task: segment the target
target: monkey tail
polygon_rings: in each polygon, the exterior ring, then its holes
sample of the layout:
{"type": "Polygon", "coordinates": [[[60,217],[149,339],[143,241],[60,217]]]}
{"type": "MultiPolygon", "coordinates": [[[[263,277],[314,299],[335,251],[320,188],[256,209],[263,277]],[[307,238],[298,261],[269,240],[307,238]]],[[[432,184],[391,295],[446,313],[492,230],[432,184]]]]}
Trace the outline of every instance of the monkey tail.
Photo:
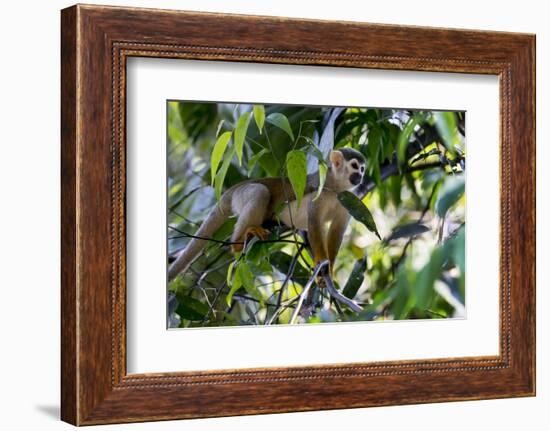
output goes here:
{"type": "MultiPolygon", "coordinates": [[[[168,280],[171,281],[179,274],[187,270],[192,263],[197,258],[208,242],[207,240],[196,238],[192,238],[187,245],[178,255],[175,261],[170,266],[168,270],[168,280]]],[[[210,238],[221,226],[228,217],[224,212],[221,205],[217,204],[212,210],[203,222],[195,234],[196,237],[205,238],[210,238]]]]}

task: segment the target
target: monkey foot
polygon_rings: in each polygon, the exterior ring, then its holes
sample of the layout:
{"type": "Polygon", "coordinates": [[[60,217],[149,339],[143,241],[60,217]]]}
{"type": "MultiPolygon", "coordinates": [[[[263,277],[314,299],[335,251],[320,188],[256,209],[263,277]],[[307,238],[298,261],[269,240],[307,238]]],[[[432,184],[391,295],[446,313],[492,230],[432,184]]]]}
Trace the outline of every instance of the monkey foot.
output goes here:
{"type": "Polygon", "coordinates": [[[254,236],[259,238],[262,240],[266,240],[271,233],[270,231],[259,226],[249,227],[245,232],[244,236],[244,240],[240,241],[240,240],[236,243],[231,245],[231,248],[234,254],[242,252],[246,243],[254,236]]]}
{"type": "MultiPolygon", "coordinates": [[[[333,274],[332,273],[332,266],[329,261],[329,263],[324,266],[318,273],[315,280],[318,287],[322,288],[326,287],[326,282],[324,278],[327,275],[332,278],[333,274]]],[[[315,266],[316,268],[324,262],[328,262],[325,260],[316,260],[316,264],[315,266]]]]}
{"type": "Polygon", "coordinates": [[[270,234],[271,233],[270,231],[259,226],[255,227],[250,227],[246,230],[245,235],[245,239],[247,240],[252,237],[255,236],[261,239],[262,240],[266,240],[270,234]]]}
{"type": "Polygon", "coordinates": [[[315,280],[316,283],[319,288],[324,288],[326,287],[326,283],[324,277],[319,275],[318,275],[315,280]]]}
{"type": "Polygon", "coordinates": [[[244,247],[244,243],[236,243],[231,245],[231,249],[234,254],[240,253],[242,251],[244,247]]]}

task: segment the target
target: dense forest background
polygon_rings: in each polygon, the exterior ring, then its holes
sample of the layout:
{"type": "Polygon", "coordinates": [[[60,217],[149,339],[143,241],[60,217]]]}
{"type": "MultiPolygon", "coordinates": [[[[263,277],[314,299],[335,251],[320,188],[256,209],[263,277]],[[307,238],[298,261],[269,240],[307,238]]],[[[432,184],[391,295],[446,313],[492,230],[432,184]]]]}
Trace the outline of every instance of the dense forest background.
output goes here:
{"type": "Polygon", "coordinates": [[[228,242],[235,220],[230,218],[211,239],[203,253],[186,273],[181,274],[168,284],[168,327],[191,327],[415,319],[463,317],[465,313],[465,121],[464,112],[424,111],[417,110],[210,103],[169,101],[167,106],[168,172],[168,247],[169,261],[185,246],[225,189],[245,179],[287,175],[296,189],[307,173],[319,172],[320,176],[326,175],[329,150],[350,147],[362,152],[367,160],[366,176],[354,192],[358,199],[346,206],[353,215],[336,261],[333,282],[337,292],[357,304],[356,310],[310,281],[315,270],[308,247],[306,234],[274,224],[268,241],[251,241],[239,256],[232,255],[228,242]]]}

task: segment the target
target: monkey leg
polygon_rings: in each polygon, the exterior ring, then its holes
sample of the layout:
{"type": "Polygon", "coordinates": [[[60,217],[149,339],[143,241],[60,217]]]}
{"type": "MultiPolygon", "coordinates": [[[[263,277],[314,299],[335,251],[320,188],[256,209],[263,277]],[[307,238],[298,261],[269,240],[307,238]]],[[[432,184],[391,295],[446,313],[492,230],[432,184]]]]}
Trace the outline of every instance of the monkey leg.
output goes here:
{"type": "Polygon", "coordinates": [[[265,220],[270,199],[270,193],[267,187],[261,184],[256,184],[252,183],[244,186],[235,192],[233,198],[232,207],[233,213],[238,215],[238,217],[231,240],[233,242],[232,249],[235,253],[242,251],[245,242],[248,237],[254,235],[264,239],[270,232],[260,227],[265,220]]]}

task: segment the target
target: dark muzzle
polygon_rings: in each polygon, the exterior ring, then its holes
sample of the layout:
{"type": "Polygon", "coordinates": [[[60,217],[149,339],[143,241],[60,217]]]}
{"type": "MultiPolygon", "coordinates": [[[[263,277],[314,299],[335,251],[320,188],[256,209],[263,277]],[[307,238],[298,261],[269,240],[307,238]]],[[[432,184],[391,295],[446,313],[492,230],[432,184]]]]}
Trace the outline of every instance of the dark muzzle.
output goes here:
{"type": "Polygon", "coordinates": [[[360,183],[361,179],[361,175],[358,173],[354,173],[350,176],[350,180],[351,184],[356,185],[357,185],[360,183]]]}

